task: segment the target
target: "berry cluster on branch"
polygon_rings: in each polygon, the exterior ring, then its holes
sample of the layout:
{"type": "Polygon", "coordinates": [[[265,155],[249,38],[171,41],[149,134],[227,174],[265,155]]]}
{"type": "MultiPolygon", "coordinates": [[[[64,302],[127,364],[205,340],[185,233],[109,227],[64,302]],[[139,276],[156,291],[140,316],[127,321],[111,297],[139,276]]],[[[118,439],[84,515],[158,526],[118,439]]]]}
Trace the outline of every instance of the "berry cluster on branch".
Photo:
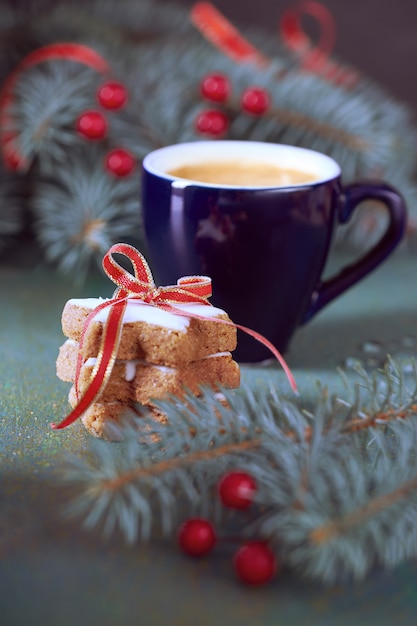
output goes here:
{"type": "MultiPolygon", "coordinates": [[[[232,91],[230,82],[227,77],[221,74],[208,74],[201,82],[200,90],[202,95],[205,99],[215,103],[222,103],[230,108],[234,106],[229,100],[232,91]]],[[[223,136],[227,132],[229,125],[227,113],[218,109],[208,109],[199,113],[195,122],[196,130],[203,135],[207,135],[214,138],[223,136]]],[[[237,106],[244,112],[252,115],[259,116],[263,115],[268,110],[270,103],[270,97],[267,90],[256,87],[248,87],[243,93],[237,106]]]]}

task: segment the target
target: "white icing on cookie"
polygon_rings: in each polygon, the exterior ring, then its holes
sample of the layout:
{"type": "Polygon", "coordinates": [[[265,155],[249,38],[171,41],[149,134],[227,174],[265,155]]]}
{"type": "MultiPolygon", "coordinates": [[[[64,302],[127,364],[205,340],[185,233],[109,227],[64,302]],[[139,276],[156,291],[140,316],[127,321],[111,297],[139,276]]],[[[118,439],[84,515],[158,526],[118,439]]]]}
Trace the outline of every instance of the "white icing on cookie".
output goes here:
{"type": "Polygon", "coordinates": [[[232,357],[231,352],[223,351],[225,352],[220,352],[208,355],[199,359],[200,361],[212,358],[221,357],[232,357]]]}
{"type": "MultiPolygon", "coordinates": [[[[147,323],[182,332],[186,332],[190,322],[189,318],[169,313],[157,307],[146,304],[138,300],[129,300],[123,318],[123,323],[135,322],[142,321],[147,323]]],[[[225,313],[223,310],[212,306],[190,303],[185,304],[176,304],[175,307],[184,311],[207,317],[217,317],[225,313]]],[[[88,298],[84,299],[71,299],[69,303],[76,306],[92,310],[100,304],[109,300],[99,298],[88,298]]],[[[98,312],[94,317],[94,321],[105,322],[109,313],[110,307],[106,307],[98,312]]]]}
{"type": "MultiPolygon", "coordinates": [[[[115,362],[115,365],[119,364],[123,364],[125,367],[125,379],[127,382],[131,382],[134,380],[136,373],[136,369],[137,365],[151,367],[164,373],[171,373],[176,371],[176,369],[169,367],[155,364],[144,361],[139,359],[129,360],[121,360],[117,359],[115,362]]],[[[95,365],[97,360],[96,357],[90,357],[85,361],[84,366],[93,368],[95,365]]]]}
{"type": "MultiPolygon", "coordinates": [[[[128,382],[132,382],[136,375],[136,369],[137,365],[151,367],[164,373],[171,373],[176,371],[176,368],[169,367],[155,364],[138,359],[130,360],[121,360],[117,359],[114,364],[123,364],[125,367],[125,380],[128,382]]],[[[231,352],[218,352],[199,359],[200,362],[211,358],[220,357],[231,357],[231,352]]],[[[98,360],[94,357],[90,357],[85,361],[84,366],[93,368],[98,360]]]]}
{"type": "Polygon", "coordinates": [[[131,382],[134,380],[136,373],[136,365],[135,361],[131,360],[130,361],[126,361],[125,366],[125,379],[127,382],[131,382]]]}
{"type": "Polygon", "coordinates": [[[66,339],[66,342],[65,340],[64,345],[74,347],[78,347],[80,343],[73,339],[66,339]]]}

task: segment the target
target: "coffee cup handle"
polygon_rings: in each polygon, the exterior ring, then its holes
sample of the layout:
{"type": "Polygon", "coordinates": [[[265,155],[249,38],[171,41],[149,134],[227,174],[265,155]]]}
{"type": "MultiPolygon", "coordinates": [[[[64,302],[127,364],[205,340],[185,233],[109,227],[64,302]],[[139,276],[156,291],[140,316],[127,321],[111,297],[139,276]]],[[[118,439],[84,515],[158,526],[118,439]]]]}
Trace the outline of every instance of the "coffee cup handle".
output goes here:
{"type": "Polygon", "coordinates": [[[324,307],[338,296],[379,266],[401,241],[405,231],[407,220],[407,209],[401,195],[394,188],[384,183],[364,182],[347,185],[344,189],[345,201],[339,211],[338,220],[342,224],[348,221],[359,204],[365,200],[373,199],[384,202],[389,214],[389,222],[385,232],[377,243],[366,253],[354,263],[345,267],[336,275],[318,284],[312,295],[310,306],[300,324],[306,323],[324,307]]]}

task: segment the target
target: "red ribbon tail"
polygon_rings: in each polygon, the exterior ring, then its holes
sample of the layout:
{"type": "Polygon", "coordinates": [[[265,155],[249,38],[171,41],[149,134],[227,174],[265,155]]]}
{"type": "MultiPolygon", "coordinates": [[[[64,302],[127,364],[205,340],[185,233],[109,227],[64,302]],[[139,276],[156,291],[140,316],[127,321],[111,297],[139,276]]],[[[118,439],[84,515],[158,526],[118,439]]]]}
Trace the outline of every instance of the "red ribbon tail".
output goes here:
{"type": "Polygon", "coordinates": [[[68,416],[58,424],[52,423],[51,426],[54,430],[62,429],[70,425],[78,419],[91,405],[100,395],[110,377],[115,361],[120,340],[124,311],[128,302],[124,299],[112,304],[104,329],[102,346],[92,373],[90,382],[86,392],[68,416]]]}
{"type": "Polygon", "coordinates": [[[94,319],[98,312],[108,307],[112,307],[115,304],[119,302],[127,302],[127,297],[125,296],[119,298],[118,294],[111,300],[105,301],[97,306],[87,317],[84,324],[81,336],[79,343],[79,347],[76,365],[75,376],[75,388],[76,398],[78,402],[79,396],[79,391],[78,386],[79,378],[81,370],[84,360],[82,354],[83,347],[87,330],[90,324],[94,319]]]}
{"type": "Polygon", "coordinates": [[[238,324],[234,324],[237,328],[243,331],[253,337],[267,347],[279,362],[284,371],[292,389],[297,395],[298,393],[297,385],[293,375],[289,367],[281,354],[273,344],[265,337],[259,333],[247,327],[238,324]]]}
{"type": "Polygon", "coordinates": [[[264,336],[260,333],[249,328],[235,323],[232,321],[195,314],[177,308],[166,303],[159,305],[165,310],[173,314],[185,316],[192,318],[196,318],[204,320],[208,320],[223,324],[229,325],[239,329],[248,334],[268,348],[280,364],[284,371],[294,393],[298,394],[298,391],[295,379],[290,369],[282,355],[272,343],[264,336]]]}

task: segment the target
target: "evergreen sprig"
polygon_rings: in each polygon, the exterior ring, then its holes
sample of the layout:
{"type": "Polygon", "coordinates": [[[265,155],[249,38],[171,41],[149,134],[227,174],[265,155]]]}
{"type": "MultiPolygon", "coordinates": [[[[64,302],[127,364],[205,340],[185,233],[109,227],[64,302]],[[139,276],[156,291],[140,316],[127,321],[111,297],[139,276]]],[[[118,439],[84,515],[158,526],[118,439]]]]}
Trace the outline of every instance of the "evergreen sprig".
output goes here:
{"type": "Polygon", "coordinates": [[[35,66],[24,73],[15,90],[15,104],[12,115],[13,129],[17,134],[20,153],[30,165],[35,161],[40,171],[54,177],[59,175],[61,169],[66,167],[68,156],[75,150],[86,145],[86,141],[75,131],[76,121],[79,115],[86,110],[96,108],[95,94],[98,86],[103,79],[92,70],[72,61],[66,60],[62,62],[50,61],[35,66]]]}
{"type": "Polygon", "coordinates": [[[108,535],[119,529],[128,541],[148,540],[158,527],[168,534],[173,533],[182,518],[197,514],[213,518],[225,536],[230,531],[230,516],[220,505],[215,493],[218,480],[228,471],[243,468],[255,478],[258,488],[250,520],[235,515],[232,534],[267,539],[281,561],[302,576],[328,584],[362,578],[377,566],[390,567],[417,555],[417,534],[415,520],[417,509],[417,369],[411,376],[402,370],[400,364],[390,360],[383,370],[370,374],[358,367],[355,384],[350,383],[345,398],[320,388],[316,398],[308,404],[283,397],[278,389],[258,390],[247,388],[237,392],[224,391],[225,402],[208,389],[199,399],[189,394],[183,403],[173,399],[158,402],[158,406],[168,417],[168,424],[160,424],[147,417],[138,417],[133,410],[120,434],[124,440],[117,444],[93,440],[91,456],[74,458],[65,472],[65,479],[78,485],[78,495],[69,508],[70,514],[83,517],[88,528],[101,526],[108,535]]]}
{"type": "Polygon", "coordinates": [[[112,244],[120,240],[127,241],[137,245],[142,245],[141,222],[136,177],[130,177],[113,180],[111,176],[102,172],[104,167],[100,150],[90,145],[77,151],[73,150],[64,167],[60,169],[52,180],[46,173],[39,178],[32,200],[35,234],[45,253],[46,258],[67,274],[73,273],[76,280],[83,281],[89,268],[101,259],[112,244]],[[84,165],[80,169],[80,161],[84,165]]]}

